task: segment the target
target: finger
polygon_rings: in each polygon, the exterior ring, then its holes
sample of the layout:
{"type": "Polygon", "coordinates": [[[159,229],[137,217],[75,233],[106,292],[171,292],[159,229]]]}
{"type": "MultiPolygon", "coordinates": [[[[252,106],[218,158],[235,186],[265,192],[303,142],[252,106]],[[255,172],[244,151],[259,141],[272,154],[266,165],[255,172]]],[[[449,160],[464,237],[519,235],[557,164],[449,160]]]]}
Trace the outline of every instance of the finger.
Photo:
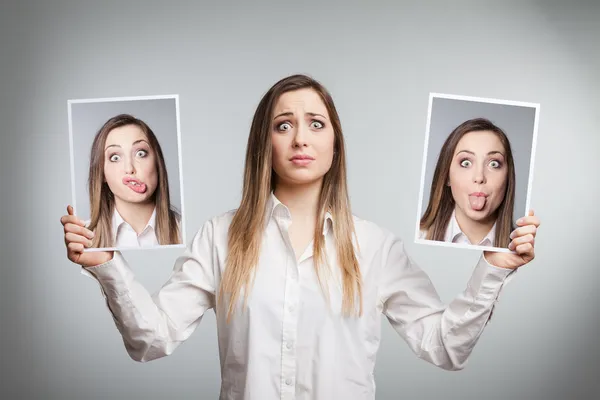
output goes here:
{"type": "Polygon", "coordinates": [[[69,243],[80,243],[85,246],[87,247],[91,247],[92,245],[92,241],[83,236],[69,232],[65,236],[66,241],[69,243]]]}
{"type": "Polygon", "coordinates": [[[70,223],[81,226],[85,226],[85,222],[80,219],[76,216],[72,215],[63,215],[60,220],[63,226],[69,223],[70,223]]]}
{"type": "Polygon", "coordinates": [[[74,215],[73,208],[71,205],[68,205],[67,208],[67,214],[70,215],[74,215]]]}
{"type": "Polygon", "coordinates": [[[516,223],[519,226],[533,225],[537,227],[539,227],[540,223],[540,221],[538,217],[534,216],[526,216],[528,217],[523,217],[517,220],[516,223]]]}
{"type": "Polygon", "coordinates": [[[84,245],[80,243],[72,242],[67,245],[69,251],[75,253],[83,253],[84,249],[84,245]]]}
{"type": "Polygon", "coordinates": [[[510,234],[510,238],[512,239],[530,234],[532,234],[535,238],[535,235],[537,231],[537,227],[534,225],[527,225],[516,229],[510,234]]]}
{"type": "Polygon", "coordinates": [[[522,256],[526,256],[532,259],[535,255],[534,250],[534,246],[530,243],[523,243],[525,244],[518,245],[516,248],[516,253],[522,256]]]}
{"type": "Polygon", "coordinates": [[[93,239],[94,235],[95,236],[94,232],[90,230],[85,227],[69,223],[65,225],[64,229],[65,233],[74,233],[79,235],[84,236],[89,239],[93,239]]]}
{"type": "Polygon", "coordinates": [[[517,237],[513,239],[509,245],[509,249],[512,250],[523,244],[528,244],[528,243],[534,246],[535,241],[535,237],[531,234],[525,234],[527,235],[517,237]]]}

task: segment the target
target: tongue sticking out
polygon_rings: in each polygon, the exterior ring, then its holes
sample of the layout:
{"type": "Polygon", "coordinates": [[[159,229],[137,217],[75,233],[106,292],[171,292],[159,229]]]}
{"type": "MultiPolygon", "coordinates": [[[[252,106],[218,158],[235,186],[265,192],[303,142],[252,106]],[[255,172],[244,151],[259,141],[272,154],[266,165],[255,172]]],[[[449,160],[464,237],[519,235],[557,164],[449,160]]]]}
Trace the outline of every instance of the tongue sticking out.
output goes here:
{"type": "Polygon", "coordinates": [[[476,211],[478,211],[482,210],[485,205],[486,199],[484,196],[469,196],[470,204],[472,209],[476,211]]]}
{"type": "Polygon", "coordinates": [[[146,185],[142,183],[140,184],[135,184],[131,183],[127,185],[130,189],[137,193],[145,193],[146,191],[146,185]]]}

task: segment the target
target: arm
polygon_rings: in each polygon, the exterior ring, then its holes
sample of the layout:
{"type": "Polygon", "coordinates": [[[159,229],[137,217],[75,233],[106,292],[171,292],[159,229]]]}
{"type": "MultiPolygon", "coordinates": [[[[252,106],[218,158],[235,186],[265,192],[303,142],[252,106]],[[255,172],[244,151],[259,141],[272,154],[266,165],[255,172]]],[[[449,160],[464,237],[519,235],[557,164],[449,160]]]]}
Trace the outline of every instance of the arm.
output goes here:
{"type": "Polygon", "coordinates": [[[467,360],[484,329],[490,317],[501,290],[515,270],[494,267],[482,256],[479,260],[465,290],[461,293],[446,307],[441,301],[429,277],[407,255],[402,241],[391,234],[385,241],[383,249],[384,254],[380,298],[384,313],[393,327],[418,357],[446,370],[459,370],[465,367],[467,360]]]}
{"type": "Polygon", "coordinates": [[[209,220],[195,236],[185,251],[176,261],[171,276],[158,292],[152,295],[139,283],[123,257],[117,251],[111,260],[98,266],[83,268],[82,273],[97,280],[117,328],[121,334],[128,354],[134,361],[145,362],[169,355],[184,341],[189,337],[199,324],[206,310],[214,307],[215,279],[213,269],[213,223],[209,220]]]}

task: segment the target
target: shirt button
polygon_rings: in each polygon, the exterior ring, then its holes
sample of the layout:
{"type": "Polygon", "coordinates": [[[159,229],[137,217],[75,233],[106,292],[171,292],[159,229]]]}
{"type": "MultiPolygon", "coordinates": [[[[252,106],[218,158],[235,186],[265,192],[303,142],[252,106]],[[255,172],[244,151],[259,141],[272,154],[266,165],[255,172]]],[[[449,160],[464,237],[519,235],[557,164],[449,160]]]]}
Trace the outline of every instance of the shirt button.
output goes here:
{"type": "Polygon", "coordinates": [[[292,343],[290,342],[288,342],[286,346],[288,348],[286,349],[291,349],[292,347],[292,343]]]}
{"type": "Polygon", "coordinates": [[[286,382],[287,385],[291,385],[292,384],[292,380],[291,378],[287,378],[285,382],[286,382]]]}

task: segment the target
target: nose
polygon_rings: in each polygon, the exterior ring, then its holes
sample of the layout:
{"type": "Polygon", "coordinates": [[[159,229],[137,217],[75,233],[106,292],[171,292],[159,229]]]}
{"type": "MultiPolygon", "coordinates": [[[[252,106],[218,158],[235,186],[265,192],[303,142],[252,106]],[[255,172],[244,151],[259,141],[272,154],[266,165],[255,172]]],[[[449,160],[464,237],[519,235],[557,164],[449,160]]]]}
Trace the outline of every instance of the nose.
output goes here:
{"type": "Polygon", "coordinates": [[[479,166],[481,167],[477,167],[473,168],[473,179],[474,183],[480,184],[484,184],[486,182],[485,169],[483,166],[479,166]]]}
{"type": "Polygon", "coordinates": [[[124,164],[124,172],[129,175],[131,175],[135,173],[135,170],[134,165],[131,159],[131,157],[125,157],[124,164]]]}
{"type": "Polygon", "coordinates": [[[307,143],[308,135],[308,127],[304,125],[306,124],[300,123],[298,127],[295,132],[293,144],[294,147],[303,147],[307,146],[308,142],[307,143]]]}

